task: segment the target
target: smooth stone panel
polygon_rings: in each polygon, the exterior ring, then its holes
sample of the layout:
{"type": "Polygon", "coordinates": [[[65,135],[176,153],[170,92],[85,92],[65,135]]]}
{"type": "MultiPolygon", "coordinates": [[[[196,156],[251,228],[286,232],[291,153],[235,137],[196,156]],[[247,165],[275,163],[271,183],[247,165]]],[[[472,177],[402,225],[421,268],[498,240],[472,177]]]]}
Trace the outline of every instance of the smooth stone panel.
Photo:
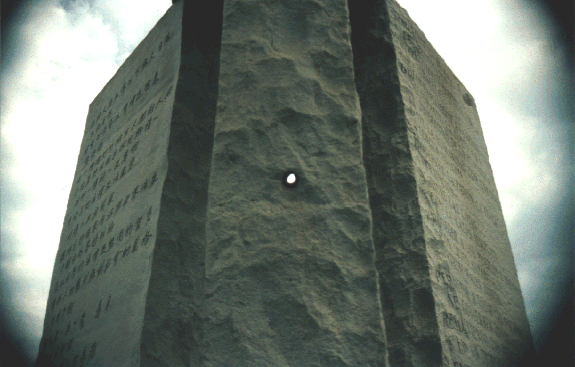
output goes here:
{"type": "Polygon", "coordinates": [[[182,8],[181,4],[176,4],[165,15],[125,62],[90,105],[85,130],[69,200],[53,274],[37,366],[134,366],[140,364],[140,346],[152,260],[158,234],[157,228],[163,187],[168,166],[167,151],[179,63],[182,8]]]}

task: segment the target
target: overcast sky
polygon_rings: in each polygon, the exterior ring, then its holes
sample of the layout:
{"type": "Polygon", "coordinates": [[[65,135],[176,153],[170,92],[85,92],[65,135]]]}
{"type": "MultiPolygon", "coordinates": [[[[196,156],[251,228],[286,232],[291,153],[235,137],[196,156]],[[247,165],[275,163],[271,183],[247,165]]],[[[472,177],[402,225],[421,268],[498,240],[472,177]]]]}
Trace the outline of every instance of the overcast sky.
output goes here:
{"type": "MultiPolygon", "coordinates": [[[[573,274],[574,165],[573,160],[573,84],[572,65],[553,19],[539,7],[522,0],[398,0],[474,97],[477,105],[511,241],[529,320],[536,343],[541,350],[548,338],[546,334],[565,299],[574,296],[566,285],[573,274]]],[[[2,38],[1,125],[1,272],[0,285],[3,328],[9,330],[12,342],[22,347],[29,360],[35,359],[41,334],[52,269],[89,105],[125,59],[171,5],[171,0],[40,0],[29,3],[11,19],[8,36],[2,38]]]]}

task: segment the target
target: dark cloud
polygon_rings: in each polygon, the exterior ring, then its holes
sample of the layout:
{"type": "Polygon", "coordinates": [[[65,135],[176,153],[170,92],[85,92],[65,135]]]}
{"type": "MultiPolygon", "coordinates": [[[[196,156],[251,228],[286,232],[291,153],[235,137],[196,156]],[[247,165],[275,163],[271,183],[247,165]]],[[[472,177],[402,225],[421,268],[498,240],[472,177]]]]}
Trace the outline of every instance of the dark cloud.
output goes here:
{"type": "Polygon", "coordinates": [[[18,46],[22,43],[22,36],[20,32],[20,28],[24,20],[29,16],[31,8],[32,1],[3,0],[1,8],[1,31],[0,36],[2,59],[1,67],[2,79],[4,74],[10,70],[14,62],[21,54],[21,50],[18,46]]]}
{"type": "Polygon", "coordinates": [[[27,367],[32,365],[34,360],[34,356],[27,352],[24,346],[29,343],[29,339],[13,326],[14,322],[13,322],[15,314],[0,308],[0,366],[27,367]]]}
{"type": "MultiPolygon", "coordinates": [[[[32,366],[37,352],[35,345],[35,336],[29,334],[25,329],[26,320],[25,319],[26,315],[16,308],[13,302],[14,298],[15,282],[4,274],[0,274],[0,366],[12,366],[16,367],[25,366],[32,366]]],[[[6,235],[2,234],[3,239],[6,235]]]]}
{"type": "MultiPolygon", "coordinates": [[[[555,40],[559,43],[567,50],[571,60],[575,57],[575,30],[574,26],[575,6],[575,2],[572,0],[524,0],[526,3],[539,6],[546,11],[548,15],[552,18],[555,28],[555,40]]],[[[571,68],[573,67],[571,62],[571,68]]]]}
{"type": "Polygon", "coordinates": [[[573,68],[575,64],[574,13],[575,2],[571,0],[523,0],[531,7],[540,7],[550,16],[551,22],[552,49],[550,57],[556,57],[557,66],[545,81],[530,86],[522,103],[522,108],[534,114],[544,123],[537,132],[539,137],[537,145],[533,149],[542,152],[552,146],[560,146],[563,157],[549,157],[549,159],[560,159],[558,165],[561,169],[556,178],[560,190],[555,197],[547,197],[545,202],[539,204],[517,219],[509,235],[527,248],[535,249],[538,253],[535,258],[527,259],[534,256],[535,251],[516,255],[517,263],[527,263],[531,261],[534,266],[548,264],[550,271],[539,280],[542,286],[525,299],[532,303],[525,305],[535,310],[533,330],[542,365],[565,366],[575,365],[574,306],[575,291],[574,287],[575,239],[575,151],[574,147],[575,137],[575,74],[573,68]]]}
{"type": "Polygon", "coordinates": [[[529,148],[537,156],[545,157],[539,164],[548,165],[554,176],[554,183],[558,188],[557,192],[547,194],[542,202],[537,203],[521,214],[513,223],[509,232],[511,241],[519,250],[515,252],[516,263],[529,277],[525,282],[537,284],[529,294],[525,294],[526,307],[529,312],[533,335],[542,365],[549,365],[570,367],[574,365],[575,325],[573,300],[575,296],[574,284],[575,210],[575,151],[573,145],[575,141],[575,108],[575,81],[573,48],[575,44],[573,29],[574,2],[557,0],[546,1],[532,0],[522,0],[532,10],[542,9],[549,17],[548,21],[541,20],[541,25],[546,25],[551,41],[542,69],[547,67],[548,73],[515,92],[513,100],[517,107],[540,122],[535,131],[536,137],[529,148]]]}
{"type": "Polygon", "coordinates": [[[531,322],[533,337],[543,365],[559,366],[558,361],[566,361],[564,366],[573,366],[573,350],[575,325],[573,321],[574,275],[575,199],[572,180],[573,176],[572,166],[565,165],[567,171],[558,194],[536,205],[515,220],[509,234],[512,242],[519,250],[515,252],[515,259],[517,264],[528,270],[529,277],[526,281],[539,283],[531,293],[525,295],[526,309],[532,313],[531,322]],[[558,357],[563,355],[564,359],[558,357]]]}
{"type": "Polygon", "coordinates": [[[572,367],[575,363],[574,334],[575,326],[574,315],[575,305],[573,295],[574,284],[572,276],[569,282],[565,284],[561,299],[554,311],[554,317],[549,321],[541,335],[540,356],[541,362],[545,365],[560,367],[572,367]]]}

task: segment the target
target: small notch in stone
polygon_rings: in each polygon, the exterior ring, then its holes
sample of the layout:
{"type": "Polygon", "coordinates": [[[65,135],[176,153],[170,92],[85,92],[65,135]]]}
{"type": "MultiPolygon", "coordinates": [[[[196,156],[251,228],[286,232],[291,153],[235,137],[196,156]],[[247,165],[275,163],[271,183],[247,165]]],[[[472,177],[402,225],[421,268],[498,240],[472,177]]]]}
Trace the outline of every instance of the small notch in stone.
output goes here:
{"type": "Polygon", "coordinates": [[[463,99],[466,104],[471,107],[475,107],[475,102],[473,98],[469,93],[465,93],[463,96],[463,99]]]}
{"type": "Polygon", "coordinates": [[[299,177],[296,172],[292,171],[288,171],[283,175],[282,184],[288,188],[292,188],[296,187],[299,181],[299,177]]]}

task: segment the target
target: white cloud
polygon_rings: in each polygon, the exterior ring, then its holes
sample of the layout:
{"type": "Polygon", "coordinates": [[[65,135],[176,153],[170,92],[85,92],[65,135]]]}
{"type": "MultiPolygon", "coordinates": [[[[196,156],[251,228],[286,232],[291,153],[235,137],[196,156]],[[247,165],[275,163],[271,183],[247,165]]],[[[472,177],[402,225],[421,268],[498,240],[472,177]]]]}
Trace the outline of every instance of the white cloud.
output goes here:
{"type": "Polygon", "coordinates": [[[22,332],[38,337],[41,332],[53,263],[77,156],[78,151],[88,104],[105,80],[112,76],[117,66],[109,60],[117,51],[115,37],[99,17],[89,13],[85,6],[72,16],[49,3],[39,3],[33,10],[33,17],[22,26],[23,39],[21,59],[2,80],[2,133],[3,150],[10,152],[11,161],[3,162],[3,178],[5,185],[17,187],[24,197],[12,200],[24,204],[14,208],[3,208],[3,212],[2,231],[13,243],[3,243],[4,253],[11,252],[1,263],[2,272],[13,285],[11,302],[24,313],[23,324],[17,326],[22,332]]]}
{"type": "Polygon", "coordinates": [[[515,111],[511,113],[502,109],[497,103],[488,100],[483,103],[481,110],[481,115],[483,131],[490,156],[490,161],[496,182],[504,214],[508,227],[513,226],[513,222],[529,207],[536,205],[552,196],[557,194],[562,183],[557,176],[557,169],[560,165],[560,158],[563,154],[555,144],[542,149],[538,148],[543,133],[548,133],[537,118],[515,111]]]}
{"type": "Polygon", "coordinates": [[[33,10],[35,16],[22,27],[25,37],[23,57],[21,61],[6,78],[7,83],[3,83],[2,140],[12,152],[14,159],[6,164],[6,179],[29,195],[35,204],[12,214],[9,220],[10,230],[18,232],[20,241],[19,251],[37,249],[39,243],[47,242],[46,251],[52,253],[57,243],[65,208],[65,204],[78,153],[70,155],[70,151],[78,151],[89,102],[103,85],[113,74],[117,67],[110,59],[117,51],[115,36],[97,15],[90,14],[84,6],[73,17],[61,9],[48,4],[43,4],[33,10]]]}

